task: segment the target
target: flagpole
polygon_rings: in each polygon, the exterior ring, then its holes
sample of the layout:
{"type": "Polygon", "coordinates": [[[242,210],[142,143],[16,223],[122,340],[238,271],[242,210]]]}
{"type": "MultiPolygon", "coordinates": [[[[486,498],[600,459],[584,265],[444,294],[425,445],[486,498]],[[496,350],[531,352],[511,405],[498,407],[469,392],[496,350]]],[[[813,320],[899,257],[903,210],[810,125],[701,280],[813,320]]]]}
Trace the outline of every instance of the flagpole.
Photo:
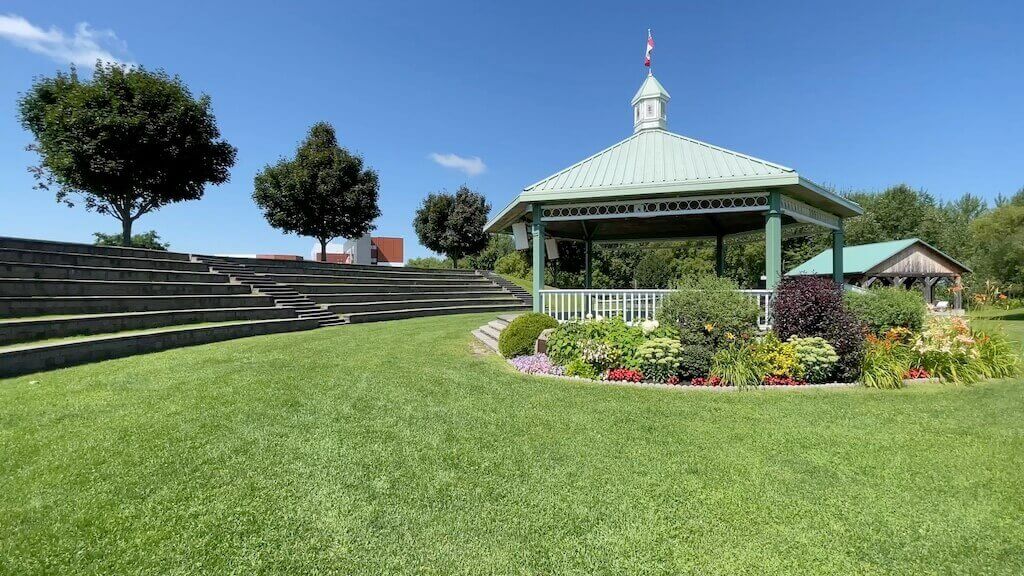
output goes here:
{"type": "MultiPolygon", "coordinates": [[[[648,68],[649,68],[648,72],[648,76],[654,75],[653,74],[653,54],[651,54],[650,57],[650,62],[648,68]]],[[[652,36],[652,35],[650,27],[648,30],[648,41],[649,43],[652,36]]]]}

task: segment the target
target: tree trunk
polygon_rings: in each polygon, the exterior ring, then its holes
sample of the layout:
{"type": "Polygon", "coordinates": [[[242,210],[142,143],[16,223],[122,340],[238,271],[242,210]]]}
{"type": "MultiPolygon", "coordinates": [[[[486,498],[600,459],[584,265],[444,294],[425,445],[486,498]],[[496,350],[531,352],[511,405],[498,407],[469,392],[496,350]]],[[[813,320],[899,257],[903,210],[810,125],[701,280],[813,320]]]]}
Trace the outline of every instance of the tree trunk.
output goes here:
{"type": "Polygon", "coordinates": [[[321,247],[319,261],[323,262],[327,262],[327,240],[322,238],[318,239],[320,243],[321,247]]]}
{"type": "Polygon", "coordinates": [[[128,247],[132,246],[131,240],[132,232],[132,222],[131,218],[121,218],[122,226],[122,246],[128,247]]]}

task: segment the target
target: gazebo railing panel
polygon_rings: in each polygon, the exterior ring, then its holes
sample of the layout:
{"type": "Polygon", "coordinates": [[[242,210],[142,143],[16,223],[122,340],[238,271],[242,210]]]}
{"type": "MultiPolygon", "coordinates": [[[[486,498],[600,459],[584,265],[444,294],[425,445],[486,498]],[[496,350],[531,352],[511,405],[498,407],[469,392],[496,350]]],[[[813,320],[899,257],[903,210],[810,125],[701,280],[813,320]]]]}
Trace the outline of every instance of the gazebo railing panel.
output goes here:
{"type": "MultiPolygon", "coordinates": [[[[664,299],[676,290],[658,289],[624,290],[580,289],[556,290],[540,290],[540,310],[561,322],[576,321],[600,316],[604,318],[618,317],[623,319],[628,323],[635,323],[650,319],[655,319],[664,299]]],[[[740,290],[758,304],[759,310],[758,325],[762,330],[770,327],[772,291],[767,290],[740,290]]]]}

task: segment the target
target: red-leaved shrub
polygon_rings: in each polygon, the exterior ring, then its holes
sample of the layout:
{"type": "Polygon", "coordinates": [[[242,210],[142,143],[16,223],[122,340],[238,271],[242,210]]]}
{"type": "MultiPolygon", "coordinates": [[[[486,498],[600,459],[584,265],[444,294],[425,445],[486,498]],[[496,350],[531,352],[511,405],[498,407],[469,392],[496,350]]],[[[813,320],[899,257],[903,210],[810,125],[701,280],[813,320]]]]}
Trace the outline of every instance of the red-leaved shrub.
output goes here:
{"type": "Polygon", "coordinates": [[[784,386],[801,386],[809,384],[805,381],[786,376],[767,375],[763,382],[765,385],[784,386]]]}
{"type": "Polygon", "coordinates": [[[708,386],[713,387],[728,386],[729,384],[717,376],[711,376],[707,377],[697,377],[692,379],[690,383],[694,386],[708,386]]]}
{"type": "Polygon", "coordinates": [[[904,375],[904,379],[926,379],[931,377],[929,372],[924,368],[916,367],[918,368],[912,368],[904,375]]]}
{"type": "Polygon", "coordinates": [[[860,321],[844,304],[842,287],[829,278],[806,276],[786,276],[778,285],[772,301],[772,328],[780,340],[785,341],[792,336],[805,337],[822,337],[831,344],[839,356],[835,376],[836,380],[852,382],[858,377],[864,351],[864,327],[860,321]]]}

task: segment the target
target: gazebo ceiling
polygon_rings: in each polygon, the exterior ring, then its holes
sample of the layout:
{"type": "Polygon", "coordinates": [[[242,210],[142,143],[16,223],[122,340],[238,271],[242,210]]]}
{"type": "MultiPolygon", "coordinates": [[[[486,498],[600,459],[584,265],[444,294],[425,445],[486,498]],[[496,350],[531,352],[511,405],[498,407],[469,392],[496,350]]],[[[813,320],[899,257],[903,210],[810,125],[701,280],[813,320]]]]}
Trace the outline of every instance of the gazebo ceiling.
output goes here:
{"type": "MultiPolygon", "coordinates": [[[[640,218],[614,218],[587,220],[545,221],[545,232],[547,236],[560,239],[581,240],[589,239],[596,242],[686,239],[700,239],[763,231],[765,223],[763,214],[755,212],[721,213],[659,216],[640,218]]],[[[799,224],[796,220],[784,216],[783,224],[799,224]]]]}

